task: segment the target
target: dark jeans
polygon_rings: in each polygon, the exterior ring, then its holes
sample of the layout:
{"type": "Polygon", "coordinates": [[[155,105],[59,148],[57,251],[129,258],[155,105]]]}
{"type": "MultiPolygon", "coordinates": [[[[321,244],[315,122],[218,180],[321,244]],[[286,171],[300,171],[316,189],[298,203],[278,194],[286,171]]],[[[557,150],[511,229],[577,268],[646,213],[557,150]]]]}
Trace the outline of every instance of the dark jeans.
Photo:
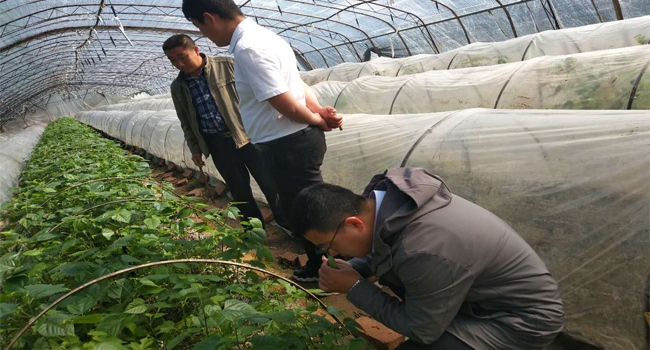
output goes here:
{"type": "Polygon", "coordinates": [[[412,340],[406,341],[396,348],[396,350],[476,350],[471,347],[456,337],[452,334],[448,332],[444,332],[442,336],[435,341],[434,343],[426,345],[417,343],[412,340]]]}
{"type": "Polygon", "coordinates": [[[216,167],[231,192],[234,202],[245,202],[236,205],[245,219],[252,217],[260,219],[264,224],[264,219],[251,191],[249,171],[255,179],[266,198],[276,218],[282,218],[282,213],[278,205],[278,196],[277,187],[273,179],[265,167],[262,159],[256,147],[250,143],[238,149],[232,137],[226,137],[220,134],[203,134],[216,167]]]}
{"type": "MultiPolygon", "coordinates": [[[[305,129],[279,139],[255,145],[260,151],[268,168],[271,172],[277,185],[282,209],[285,216],[285,222],[277,222],[292,231],[291,218],[291,212],[293,203],[300,191],[312,185],[323,182],[320,167],[327,149],[324,133],[319,127],[310,126],[305,129]]],[[[314,268],[319,268],[322,254],[316,254],[316,247],[306,239],[301,238],[304,247],[308,257],[307,265],[314,268]]]]}

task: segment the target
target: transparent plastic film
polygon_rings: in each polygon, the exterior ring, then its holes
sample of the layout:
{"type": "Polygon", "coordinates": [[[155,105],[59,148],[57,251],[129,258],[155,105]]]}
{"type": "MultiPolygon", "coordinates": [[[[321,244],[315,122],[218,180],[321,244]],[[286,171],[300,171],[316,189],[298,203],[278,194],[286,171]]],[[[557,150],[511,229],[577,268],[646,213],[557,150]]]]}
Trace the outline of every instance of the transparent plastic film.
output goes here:
{"type": "Polygon", "coordinates": [[[488,209],[511,225],[541,256],[559,283],[565,309],[566,333],[606,349],[644,349],[647,324],[643,320],[645,283],[650,262],[647,252],[650,202],[650,120],[646,111],[566,111],[469,109],[462,111],[414,115],[349,115],[343,132],[327,133],[328,150],[322,170],[325,181],[341,185],[360,193],[372,176],[390,167],[408,166],[424,168],[442,177],[453,192],[488,209]]]}
{"type": "Polygon", "coordinates": [[[12,126],[8,127],[6,132],[0,134],[0,206],[8,201],[11,196],[13,188],[18,184],[20,174],[24,161],[28,159],[33,149],[40,139],[46,125],[41,123],[35,123],[24,129],[24,125],[21,121],[15,120],[12,126]]]}
{"type": "Polygon", "coordinates": [[[405,76],[394,77],[366,76],[346,84],[329,82],[318,83],[313,89],[320,101],[332,101],[334,93],[340,89],[334,105],[339,113],[401,114],[426,113],[472,108],[539,109],[648,109],[650,104],[650,45],[561,56],[546,56],[526,61],[501,65],[428,72],[405,76]]]}
{"type": "Polygon", "coordinates": [[[550,30],[498,42],[476,42],[439,54],[423,54],[405,58],[394,59],[383,57],[367,62],[341,64],[327,69],[320,69],[316,72],[301,72],[301,76],[308,85],[314,85],[324,81],[350,81],[365,76],[400,76],[420,73],[433,70],[445,70],[496,65],[524,61],[543,56],[566,55],[644,45],[650,40],[650,16],[629,19],[558,30],[550,30]]]}

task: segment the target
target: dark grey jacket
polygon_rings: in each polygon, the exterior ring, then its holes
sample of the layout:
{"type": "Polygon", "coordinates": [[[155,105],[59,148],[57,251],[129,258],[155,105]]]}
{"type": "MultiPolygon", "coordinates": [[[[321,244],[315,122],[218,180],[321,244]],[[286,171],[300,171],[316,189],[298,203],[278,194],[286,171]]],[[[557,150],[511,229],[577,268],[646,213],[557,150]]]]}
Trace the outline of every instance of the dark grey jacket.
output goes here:
{"type": "Polygon", "coordinates": [[[476,349],[521,349],[538,348],[548,345],[563,328],[563,308],[557,284],[544,263],[527,243],[508,225],[490,212],[451,193],[441,179],[420,168],[396,168],[374,177],[363,193],[368,198],[374,189],[387,191],[377,216],[374,237],[374,252],[365,258],[351,260],[352,266],[365,277],[376,275],[381,284],[389,286],[402,300],[385,293],[370,281],[364,280],[350,291],[348,298],[353,304],[390,328],[418,342],[428,344],[433,342],[447,330],[476,349]]]}

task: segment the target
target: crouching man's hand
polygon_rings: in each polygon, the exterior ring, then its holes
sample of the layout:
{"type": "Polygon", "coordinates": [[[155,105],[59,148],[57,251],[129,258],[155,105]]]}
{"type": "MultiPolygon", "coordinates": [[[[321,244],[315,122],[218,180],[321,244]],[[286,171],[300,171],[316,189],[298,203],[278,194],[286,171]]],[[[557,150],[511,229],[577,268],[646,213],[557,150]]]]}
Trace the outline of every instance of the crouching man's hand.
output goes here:
{"type": "Polygon", "coordinates": [[[319,288],[325,291],[332,292],[346,293],[350,290],[357,280],[359,280],[362,276],[355,270],[352,267],[349,263],[338,259],[336,259],[337,266],[336,270],[330,267],[329,268],[327,258],[323,257],[323,262],[319,271],[320,278],[319,279],[319,288]]]}

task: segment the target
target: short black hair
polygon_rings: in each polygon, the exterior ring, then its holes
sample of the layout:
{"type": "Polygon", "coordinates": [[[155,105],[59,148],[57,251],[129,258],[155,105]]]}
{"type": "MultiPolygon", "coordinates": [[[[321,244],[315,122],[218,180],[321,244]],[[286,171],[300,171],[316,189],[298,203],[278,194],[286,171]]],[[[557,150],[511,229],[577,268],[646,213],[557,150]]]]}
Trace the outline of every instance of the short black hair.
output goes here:
{"type": "Polygon", "coordinates": [[[216,14],[223,19],[230,20],[234,19],[237,15],[244,16],[238,5],[232,0],[183,0],[182,7],[183,13],[187,20],[191,21],[193,19],[200,23],[204,23],[203,13],[211,13],[216,14]]]}
{"type": "Polygon", "coordinates": [[[302,190],[294,201],[293,209],[290,215],[292,222],[292,228],[295,235],[304,236],[307,231],[311,229],[321,232],[328,232],[336,230],[339,224],[348,217],[355,215],[362,212],[366,198],[356,194],[345,188],[336,185],[328,184],[316,184],[302,190]]]}
{"type": "Polygon", "coordinates": [[[188,49],[192,49],[196,46],[193,39],[187,35],[183,34],[178,34],[170,37],[164,42],[162,47],[164,52],[166,52],[172,49],[179,47],[183,47],[188,49]]]}

